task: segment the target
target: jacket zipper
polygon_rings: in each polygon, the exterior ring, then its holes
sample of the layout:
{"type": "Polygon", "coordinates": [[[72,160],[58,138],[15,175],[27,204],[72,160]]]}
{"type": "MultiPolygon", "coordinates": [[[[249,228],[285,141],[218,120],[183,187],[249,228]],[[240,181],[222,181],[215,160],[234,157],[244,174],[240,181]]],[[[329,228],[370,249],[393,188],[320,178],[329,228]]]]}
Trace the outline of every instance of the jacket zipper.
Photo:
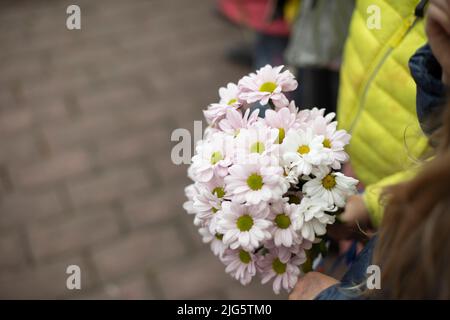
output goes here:
{"type": "Polygon", "coordinates": [[[418,21],[418,16],[414,16],[409,18],[404,21],[404,26],[397,32],[392,36],[388,43],[388,47],[381,58],[376,65],[366,83],[364,86],[363,92],[360,97],[358,109],[357,113],[348,131],[351,135],[364,109],[366,99],[369,88],[372,82],[385,62],[392,52],[394,48],[396,48],[404,37],[411,31],[418,21]]]}

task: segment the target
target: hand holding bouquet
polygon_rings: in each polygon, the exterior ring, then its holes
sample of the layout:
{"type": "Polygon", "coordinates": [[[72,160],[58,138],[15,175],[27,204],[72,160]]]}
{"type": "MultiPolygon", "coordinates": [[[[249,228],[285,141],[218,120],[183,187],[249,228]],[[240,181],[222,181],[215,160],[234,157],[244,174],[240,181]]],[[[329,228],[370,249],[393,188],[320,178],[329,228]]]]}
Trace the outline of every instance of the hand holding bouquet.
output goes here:
{"type": "Polygon", "coordinates": [[[273,67],[267,65],[256,72],[244,77],[236,84],[230,83],[219,91],[220,101],[210,105],[204,114],[209,126],[205,132],[203,140],[199,141],[187,175],[195,182],[186,188],[187,201],[184,206],[188,213],[194,215],[194,224],[198,227],[205,243],[209,243],[213,252],[226,266],[226,271],[243,284],[247,284],[258,274],[264,284],[272,280],[274,292],[279,293],[282,288],[289,291],[293,288],[301,271],[313,246],[321,243],[328,224],[334,224],[337,211],[344,207],[347,197],[355,192],[357,181],[338,172],[342,163],[349,159],[344,147],[349,143],[350,135],[343,130],[337,130],[337,122],[333,120],[335,114],[324,115],[324,108],[298,111],[293,101],[289,102],[285,93],[296,89],[297,81],[289,71],[282,71],[283,66],[273,67]],[[258,109],[251,111],[254,103],[271,106],[261,118],[258,109]]]}

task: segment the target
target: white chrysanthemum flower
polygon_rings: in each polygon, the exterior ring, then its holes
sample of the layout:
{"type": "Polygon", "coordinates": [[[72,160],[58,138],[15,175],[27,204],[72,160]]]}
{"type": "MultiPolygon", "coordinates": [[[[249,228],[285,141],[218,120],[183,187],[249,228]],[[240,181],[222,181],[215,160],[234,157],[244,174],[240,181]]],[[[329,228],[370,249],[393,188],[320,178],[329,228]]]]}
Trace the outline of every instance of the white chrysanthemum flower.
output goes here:
{"type": "Polygon", "coordinates": [[[258,154],[264,156],[278,156],[279,145],[277,144],[278,130],[266,126],[263,122],[260,122],[248,129],[242,129],[237,136],[235,142],[235,154],[234,161],[239,163],[250,162],[252,160],[248,156],[252,154],[258,154]]]}
{"type": "Polygon", "coordinates": [[[218,232],[224,235],[222,241],[232,249],[236,249],[242,247],[243,249],[251,251],[259,247],[262,242],[268,239],[270,239],[271,235],[268,229],[271,224],[271,222],[266,219],[266,215],[256,207],[244,205],[239,203],[231,202],[224,202],[222,205],[221,219],[218,223],[218,232]]]}
{"type": "Polygon", "coordinates": [[[313,121],[318,118],[325,118],[326,122],[329,123],[334,119],[335,115],[335,113],[329,113],[325,115],[325,111],[327,110],[323,109],[325,108],[319,109],[315,107],[307,111],[308,113],[308,117],[307,122],[309,122],[313,121]]]}
{"type": "Polygon", "coordinates": [[[229,247],[222,242],[223,235],[218,233],[214,234],[211,233],[208,228],[204,227],[199,229],[199,232],[202,237],[202,241],[205,243],[210,243],[210,246],[213,253],[220,258],[222,257],[225,251],[225,250],[229,247]]]}
{"type": "Polygon", "coordinates": [[[240,103],[239,98],[239,90],[237,85],[233,83],[228,83],[227,87],[220,87],[219,92],[220,99],[219,103],[214,103],[209,106],[208,109],[203,111],[207,122],[213,126],[221,120],[225,115],[227,110],[231,109],[231,108],[235,109],[240,108],[242,104],[240,103]]]}
{"type": "Polygon", "coordinates": [[[279,200],[288,188],[288,183],[283,176],[283,169],[279,166],[275,166],[271,165],[271,159],[267,157],[258,157],[249,164],[235,164],[229,168],[229,175],[225,177],[225,190],[232,197],[233,201],[240,203],[246,202],[255,205],[273,200],[279,200]]]}
{"type": "Polygon", "coordinates": [[[337,209],[337,207],[329,205],[325,200],[321,199],[317,199],[313,200],[309,198],[304,197],[300,203],[296,222],[296,227],[299,231],[302,237],[307,240],[311,241],[311,242],[315,240],[317,236],[321,236],[325,234],[327,225],[335,223],[335,216],[326,213],[325,211],[330,212],[335,212],[337,209]]]}
{"type": "Polygon", "coordinates": [[[207,183],[196,183],[196,189],[197,191],[193,198],[193,208],[196,213],[198,218],[204,221],[210,219],[219,209],[220,211],[222,201],[227,197],[227,195],[224,189],[225,185],[223,179],[215,177],[207,183]]]}
{"type": "Polygon", "coordinates": [[[329,122],[329,119],[322,117],[318,117],[312,121],[311,126],[312,129],[315,134],[324,136],[323,145],[325,149],[328,159],[329,158],[328,162],[331,164],[332,168],[336,170],[341,168],[341,164],[345,162],[349,159],[348,155],[345,151],[344,148],[350,141],[351,136],[344,130],[337,130],[337,122],[329,122]]]}
{"type": "Polygon", "coordinates": [[[287,108],[282,108],[277,111],[271,110],[266,110],[265,115],[264,121],[266,125],[270,127],[278,130],[277,142],[281,144],[283,141],[287,132],[291,129],[298,129],[299,125],[296,121],[296,113],[292,113],[289,108],[285,107],[287,108]]]}
{"type": "Polygon", "coordinates": [[[183,207],[186,211],[188,214],[192,214],[195,215],[194,218],[194,226],[198,226],[202,225],[203,221],[197,217],[197,212],[193,206],[195,197],[198,193],[198,185],[194,183],[190,185],[185,188],[185,194],[188,199],[189,200],[183,203],[183,207]]]}
{"type": "Polygon", "coordinates": [[[238,249],[234,250],[229,249],[225,251],[225,252],[221,260],[226,266],[225,271],[231,275],[232,277],[241,282],[242,285],[247,285],[256,274],[256,257],[252,252],[246,251],[242,249],[238,249]]]}
{"type": "Polygon", "coordinates": [[[246,129],[255,123],[258,119],[259,109],[257,109],[250,113],[250,109],[247,109],[243,116],[239,110],[232,109],[227,110],[225,118],[219,122],[219,128],[224,132],[233,136],[237,136],[241,129],[246,129]]]}
{"type": "Polygon", "coordinates": [[[299,206],[295,204],[289,204],[287,201],[284,200],[273,203],[270,207],[271,212],[268,219],[272,221],[272,225],[270,229],[275,246],[280,246],[291,247],[292,245],[301,241],[301,237],[299,235],[296,231],[296,221],[298,221],[298,212],[299,206]]]}
{"type": "Polygon", "coordinates": [[[195,185],[196,184],[190,184],[184,189],[186,197],[188,198],[188,201],[187,201],[183,203],[183,207],[189,215],[190,214],[194,214],[196,213],[193,207],[193,202],[194,197],[197,193],[197,191],[195,185]]]}
{"type": "Polygon", "coordinates": [[[262,105],[266,105],[270,99],[277,108],[285,107],[288,106],[289,102],[283,92],[287,92],[295,90],[298,84],[291,72],[287,70],[283,72],[281,72],[284,66],[272,67],[270,65],[266,65],[254,73],[244,77],[239,81],[238,86],[241,90],[240,99],[245,100],[249,103],[253,103],[259,101],[262,105]]]}
{"type": "Polygon", "coordinates": [[[293,170],[297,176],[310,174],[314,165],[318,165],[322,164],[325,158],[323,143],[323,136],[317,136],[313,134],[312,130],[308,128],[306,131],[298,130],[300,131],[291,130],[288,132],[281,146],[282,159],[285,165],[289,170],[293,170]]]}
{"type": "Polygon", "coordinates": [[[308,181],[302,186],[302,191],[313,199],[322,199],[326,201],[328,205],[335,205],[339,207],[345,207],[345,202],[348,196],[356,193],[356,187],[358,180],[346,176],[339,172],[332,172],[329,168],[328,170],[320,172],[315,178],[308,181]]]}
{"type": "Polygon", "coordinates": [[[222,131],[214,127],[209,126],[205,128],[203,136],[203,140],[208,141],[210,141],[213,135],[219,132],[219,133],[222,131]]]}
{"type": "Polygon", "coordinates": [[[198,143],[196,147],[196,154],[192,159],[192,177],[194,181],[203,182],[209,182],[215,175],[218,177],[223,177],[227,175],[228,171],[228,167],[232,164],[233,150],[233,138],[221,132],[218,132],[213,134],[210,140],[203,140],[198,143]]]}
{"type": "Polygon", "coordinates": [[[298,246],[296,248],[297,253],[294,255],[290,249],[283,247],[274,247],[269,249],[269,253],[259,257],[257,266],[262,275],[262,285],[273,279],[273,290],[278,295],[283,287],[288,292],[292,290],[297,282],[300,271],[299,266],[306,261],[306,255],[303,249],[298,246]]]}
{"type": "Polygon", "coordinates": [[[223,212],[221,207],[221,209],[217,211],[213,211],[213,214],[209,216],[206,220],[202,220],[204,226],[208,227],[210,233],[214,234],[221,233],[219,224],[222,219],[223,212]]]}

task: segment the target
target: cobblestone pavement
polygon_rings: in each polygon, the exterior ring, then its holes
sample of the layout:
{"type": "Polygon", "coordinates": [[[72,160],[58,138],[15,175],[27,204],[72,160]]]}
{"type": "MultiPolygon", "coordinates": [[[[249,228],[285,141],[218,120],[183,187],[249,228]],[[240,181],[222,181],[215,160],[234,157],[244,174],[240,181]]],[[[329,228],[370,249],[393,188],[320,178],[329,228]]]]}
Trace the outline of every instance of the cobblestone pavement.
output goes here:
{"type": "Polygon", "coordinates": [[[182,127],[193,131],[193,120],[202,118],[201,109],[216,99],[218,86],[236,80],[248,71],[229,64],[224,60],[224,49],[243,37],[239,30],[223,21],[215,14],[213,1],[199,0],[94,0],[61,1],[3,0],[0,4],[0,165],[0,298],[123,298],[127,299],[204,298],[275,298],[269,286],[253,285],[244,288],[226,275],[223,267],[204,245],[181,206],[184,199],[183,188],[187,184],[186,167],[172,165],[170,157],[172,129],[182,127]],[[67,4],[76,3],[81,7],[82,31],[68,31],[65,26],[67,4]],[[72,264],[80,265],[82,273],[82,290],[69,291],[66,287],[66,267],[72,264]]]}

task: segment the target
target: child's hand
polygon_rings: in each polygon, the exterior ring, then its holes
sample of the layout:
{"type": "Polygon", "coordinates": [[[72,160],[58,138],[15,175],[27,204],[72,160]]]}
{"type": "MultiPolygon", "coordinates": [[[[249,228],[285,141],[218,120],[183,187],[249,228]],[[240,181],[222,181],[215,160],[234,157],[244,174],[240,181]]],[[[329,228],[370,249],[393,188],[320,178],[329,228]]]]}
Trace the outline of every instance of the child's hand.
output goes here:
{"type": "Polygon", "coordinates": [[[362,195],[353,195],[348,198],[344,211],[340,217],[341,221],[352,224],[358,222],[362,226],[367,226],[370,222],[370,218],[369,213],[364,202],[362,195]]]}
{"type": "Polygon", "coordinates": [[[344,212],[338,217],[342,223],[336,223],[328,227],[328,232],[331,238],[335,240],[362,239],[366,237],[362,234],[360,229],[367,230],[370,225],[370,218],[369,213],[366,207],[361,195],[355,195],[349,197],[346,204],[344,212]]]}
{"type": "Polygon", "coordinates": [[[426,31],[428,38],[428,40],[434,55],[442,67],[443,73],[443,82],[448,85],[450,85],[450,0],[430,0],[427,12],[427,18],[426,31]]]}
{"type": "Polygon", "coordinates": [[[319,293],[333,285],[339,282],[337,280],[324,274],[317,272],[310,272],[305,275],[299,279],[295,287],[289,296],[289,300],[311,300],[315,298],[319,293]]]}

